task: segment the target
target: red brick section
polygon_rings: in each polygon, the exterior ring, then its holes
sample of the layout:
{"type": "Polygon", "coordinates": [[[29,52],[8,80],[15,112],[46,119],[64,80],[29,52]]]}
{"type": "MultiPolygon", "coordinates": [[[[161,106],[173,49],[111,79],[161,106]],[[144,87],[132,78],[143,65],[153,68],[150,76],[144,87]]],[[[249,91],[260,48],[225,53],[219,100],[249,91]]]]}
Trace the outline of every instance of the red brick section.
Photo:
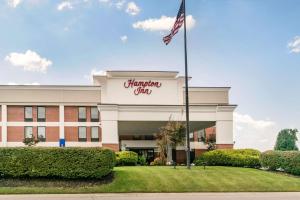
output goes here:
{"type": "Polygon", "coordinates": [[[65,132],[65,140],[68,141],[73,141],[78,142],[78,127],[66,127],[64,128],[65,132]]]}
{"type": "Polygon", "coordinates": [[[87,121],[87,122],[91,122],[91,107],[86,107],[86,113],[87,117],[86,115],[87,121]]]}
{"type": "Polygon", "coordinates": [[[65,106],[64,110],[64,114],[65,122],[78,122],[78,107],[76,106],[65,106]]]}
{"type": "Polygon", "coordinates": [[[10,122],[23,122],[24,120],[24,106],[7,106],[7,121],[10,122]]]}
{"type": "Polygon", "coordinates": [[[0,105],[0,123],[2,119],[2,112],[1,114],[2,110],[2,107],[0,105]]]}
{"type": "Polygon", "coordinates": [[[233,149],[233,144],[216,144],[217,149],[233,149]]]}
{"type": "Polygon", "coordinates": [[[110,149],[116,152],[118,152],[120,150],[119,145],[120,144],[102,144],[102,147],[106,149],[110,149]]]}
{"type": "Polygon", "coordinates": [[[46,121],[49,122],[59,122],[59,107],[57,106],[47,106],[46,109],[46,121]]]}
{"type": "Polygon", "coordinates": [[[59,127],[46,127],[46,142],[58,142],[59,140],[59,127]]]}
{"type": "Polygon", "coordinates": [[[7,127],[7,141],[10,142],[22,142],[24,138],[24,127],[7,127]]]}

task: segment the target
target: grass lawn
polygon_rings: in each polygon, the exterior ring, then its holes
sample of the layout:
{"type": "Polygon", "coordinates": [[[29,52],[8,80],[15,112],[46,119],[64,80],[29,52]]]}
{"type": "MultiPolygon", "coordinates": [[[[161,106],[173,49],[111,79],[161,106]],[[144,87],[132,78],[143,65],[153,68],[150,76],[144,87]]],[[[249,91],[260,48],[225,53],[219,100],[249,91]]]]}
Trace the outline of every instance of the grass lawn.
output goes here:
{"type": "Polygon", "coordinates": [[[170,167],[116,167],[114,175],[115,177],[112,182],[103,184],[96,181],[90,182],[81,182],[65,181],[33,180],[29,181],[23,180],[0,180],[0,193],[76,193],[90,193],[113,192],[238,192],[261,191],[300,191],[300,177],[290,176],[283,174],[268,172],[254,169],[226,167],[207,167],[204,171],[203,167],[192,167],[191,171],[183,167],[177,167],[177,170],[170,167]]]}

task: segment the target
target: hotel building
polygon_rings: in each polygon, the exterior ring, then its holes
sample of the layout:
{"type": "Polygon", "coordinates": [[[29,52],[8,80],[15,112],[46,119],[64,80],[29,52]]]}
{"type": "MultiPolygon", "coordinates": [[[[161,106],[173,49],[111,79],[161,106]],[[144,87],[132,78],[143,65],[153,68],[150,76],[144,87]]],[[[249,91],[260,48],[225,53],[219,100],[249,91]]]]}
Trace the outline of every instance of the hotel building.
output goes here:
{"type": "MultiPolygon", "coordinates": [[[[93,85],[87,86],[49,85],[4,85],[0,86],[0,147],[9,147],[24,146],[23,139],[33,136],[41,141],[36,146],[46,146],[57,147],[65,141],[65,146],[96,147],[110,148],[116,151],[123,150],[132,150],[147,156],[148,161],[153,159],[157,151],[155,133],[171,119],[181,121],[185,121],[184,77],[179,76],[178,72],[170,71],[107,71],[105,75],[94,75],[93,80],[93,85]]],[[[192,154],[196,156],[207,149],[206,141],[215,140],[217,148],[233,148],[233,112],[236,106],[229,103],[229,87],[189,87],[190,102],[191,144],[192,154]]],[[[177,152],[178,162],[184,160],[185,151],[183,147],[178,147],[177,152]]]]}

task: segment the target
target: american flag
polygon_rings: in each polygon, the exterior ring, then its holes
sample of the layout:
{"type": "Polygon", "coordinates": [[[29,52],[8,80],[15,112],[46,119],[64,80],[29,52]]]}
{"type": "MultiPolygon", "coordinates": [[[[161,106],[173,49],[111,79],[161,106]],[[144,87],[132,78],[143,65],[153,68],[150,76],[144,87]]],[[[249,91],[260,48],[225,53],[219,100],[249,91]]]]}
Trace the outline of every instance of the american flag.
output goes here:
{"type": "Polygon", "coordinates": [[[184,15],[185,15],[184,11],[184,7],[183,0],[182,0],[180,8],[177,15],[176,20],[170,34],[166,36],[163,38],[163,42],[167,45],[170,43],[174,35],[178,33],[179,29],[180,29],[184,22],[184,15]]]}

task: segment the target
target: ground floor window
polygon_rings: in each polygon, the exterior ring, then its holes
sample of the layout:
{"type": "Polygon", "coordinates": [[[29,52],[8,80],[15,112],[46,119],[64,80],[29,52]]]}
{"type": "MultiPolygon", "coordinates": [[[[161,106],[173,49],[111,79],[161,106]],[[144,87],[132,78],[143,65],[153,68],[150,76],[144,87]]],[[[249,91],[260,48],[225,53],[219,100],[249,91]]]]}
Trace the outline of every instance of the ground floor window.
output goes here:
{"type": "Polygon", "coordinates": [[[91,141],[94,142],[98,142],[99,140],[99,127],[91,127],[91,141]]]}
{"type": "Polygon", "coordinates": [[[25,134],[24,132],[25,135],[25,138],[33,138],[33,127],[25,127],[25,132],[24,130],[25,134]]]}
{"type": "Polygon", "coordinates": [[[37,132],[38,130],[37,135],[38,133],[38,138],[40,142],[45,142],[46,140],[46,127],[38,127],[37,132]]]}
{"type": "Polygon", "coordinates": [[[83,142],[87,141],[86,127],[79,127],[78,132],[78,141],[82,141],[83,142]]]}

